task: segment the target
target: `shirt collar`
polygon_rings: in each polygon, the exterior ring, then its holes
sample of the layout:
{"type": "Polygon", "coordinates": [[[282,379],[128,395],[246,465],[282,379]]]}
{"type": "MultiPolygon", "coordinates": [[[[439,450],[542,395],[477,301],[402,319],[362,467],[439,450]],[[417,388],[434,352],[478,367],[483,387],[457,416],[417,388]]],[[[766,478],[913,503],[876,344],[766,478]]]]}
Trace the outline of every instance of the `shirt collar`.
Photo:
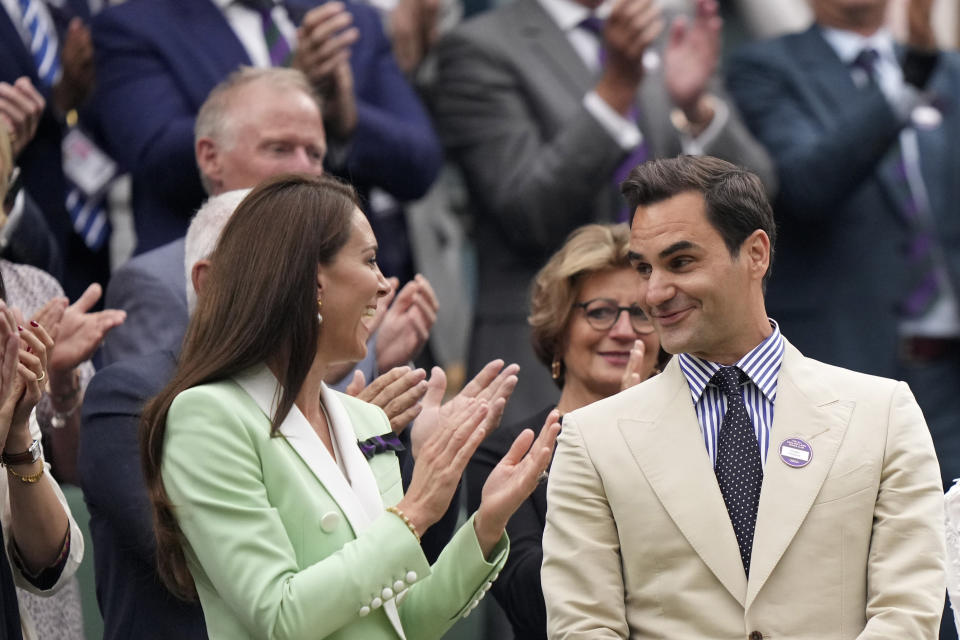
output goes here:
{"type": "Polygon", "coordinates": [[[847,65],[851,65],[863,49],[875,49],[882,60],[897,63],[893,36],[887,29],[882,28],[870,36],[864,36],[854,32],[828,27],[821,27],[821,31],[825,40],[834,50],[842,62],[847,65]]]}
{"type": "Polygon", "coordinates": [[[605,0],[594,12],[574,0],[537,0],[549,17],[555,22],[562,32],[566,33],[577,27],[582,21],[592,14],[596,15],[601,18],[608,16],[612,7],[612,0],[605,0]]]}
{"type": "MultiPolygon", "coordinates": [[[[775,320],[769,319],[773,332],[758,345],[739,360],[736,364],[748,377],[770,402],[775,401],[778,375],[784,352],[783,337],[775,320]]],[[[699,401],[714,374],[723,366],[686,353],[681,353],[678,358],[681,369],[688,383],[694,403],[699,401]]]]}

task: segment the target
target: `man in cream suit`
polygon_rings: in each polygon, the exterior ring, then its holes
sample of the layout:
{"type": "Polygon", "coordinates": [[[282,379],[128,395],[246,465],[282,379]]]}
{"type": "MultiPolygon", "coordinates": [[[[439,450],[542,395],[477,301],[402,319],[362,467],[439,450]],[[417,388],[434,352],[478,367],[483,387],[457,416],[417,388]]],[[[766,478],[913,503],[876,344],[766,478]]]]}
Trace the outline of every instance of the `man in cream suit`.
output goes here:
{"type": "Polygon", "coordinates": [[[764,285],[772,260],[775,229],[771,210],[756,176],[716,158],[681,157],[647,163],[633,170],[622,188],[633,211],[630,257],[645,280],[639,296],[667,351],[676,355],[661,374],[636,387],[567,415],[550,475],[542,577],[550,638],[651,638],[733,640],[773,638],[793,640],[935,638],[945,587],[942,499],[937,461],[924,419],[906,384],[856,373],[807,359],[790,344],[764,310],[764,285]]]}

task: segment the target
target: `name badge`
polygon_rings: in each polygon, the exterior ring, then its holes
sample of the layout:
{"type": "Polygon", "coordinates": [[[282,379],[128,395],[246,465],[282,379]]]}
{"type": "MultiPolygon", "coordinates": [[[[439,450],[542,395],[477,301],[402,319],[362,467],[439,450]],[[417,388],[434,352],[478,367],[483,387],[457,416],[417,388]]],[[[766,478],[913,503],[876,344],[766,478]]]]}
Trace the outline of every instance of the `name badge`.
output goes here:
{"type": "Polygon", "coordinates": [[[801,468],[807,466],[812,459],[813,454],[812,449],[808,443],[798,438],[790,438],[785,440],[780,444],[779,451],[780,459],[788,466],[794,468],[801,468]]]}
{"type": "Polygon", "coordinates": [[[89,199],[100,195],[106,190],[117,171],[117,164],[104,152],[78,127],[72,127],[62,141],[63,169],[66,175],[83,193],[89,199]]]}

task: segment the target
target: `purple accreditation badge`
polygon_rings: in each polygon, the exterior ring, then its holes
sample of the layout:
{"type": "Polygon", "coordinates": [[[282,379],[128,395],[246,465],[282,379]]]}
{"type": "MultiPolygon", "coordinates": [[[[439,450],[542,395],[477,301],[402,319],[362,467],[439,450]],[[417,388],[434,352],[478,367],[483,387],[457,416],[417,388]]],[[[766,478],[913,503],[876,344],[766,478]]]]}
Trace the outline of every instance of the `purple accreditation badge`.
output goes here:
{"type": "Polygon", "coordinates": [[[794,468],[801,468],[809,464],[812,458],[812,448],[804,441],[798,438],[790,438],[785,440],[780,444],[779,451],[780,459],[788,466],[794,468]]]}

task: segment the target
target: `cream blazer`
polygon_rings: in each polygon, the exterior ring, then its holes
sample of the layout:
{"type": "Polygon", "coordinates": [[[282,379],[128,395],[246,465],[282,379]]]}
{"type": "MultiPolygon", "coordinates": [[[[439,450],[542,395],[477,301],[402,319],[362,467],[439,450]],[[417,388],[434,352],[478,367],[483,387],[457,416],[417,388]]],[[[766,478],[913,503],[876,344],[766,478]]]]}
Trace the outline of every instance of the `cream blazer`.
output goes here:
{"type": "Polygon", "coordinates": [[[696,418],[690,390],[675,358],[660,375],[639,386],[566,415],[550,476],[542,577],[551,640],[622,638],[686,640],[788,639],[793,640],[928,640],[936,638],[945,595],[943,496],[933,444],[920,410],[906,384],[844,370],[806,358],[787,343],[779,381],[769,455],[764,470],[749,580],[745,577],[735,537],[696,418]],[[811,446],[813,459],[803,468],[791,468],[780,459],[780,443],[798,437],[811,446]]]}

